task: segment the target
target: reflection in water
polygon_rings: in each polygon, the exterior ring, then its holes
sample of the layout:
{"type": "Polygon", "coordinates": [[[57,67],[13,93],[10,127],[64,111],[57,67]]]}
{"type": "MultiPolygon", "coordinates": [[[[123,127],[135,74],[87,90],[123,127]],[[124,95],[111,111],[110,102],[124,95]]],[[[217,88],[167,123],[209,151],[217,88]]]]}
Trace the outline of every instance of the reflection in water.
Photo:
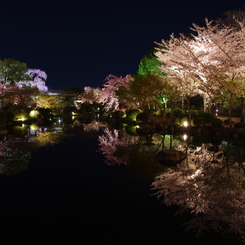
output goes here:
{"type": "Polygon", "coordinates": [[[129,169],[134,169],[134,176],[139,175],[143,176],[146,180],[156,177],[152,184],[154,192],[162,202],[169,206],[174,205],[178,205],[180,209],[178,213],[188,212],[192,217],[187,226],[187,230],[195,231],[198,236],[209,230],[213,230],[222,233],[227,233],[239,234],[242,240],[245,234],[245,173],[243,147],[224,141],[220,145],[216,145],[209,143],[203,143],[196,146],[187,141],[187,135],[175,137],[172,135],[164,135],[152,134],[150,140],[148,136],[136,136],[128,135],[117,130],[110,130],[106,128],[103,135],[99,137],[100,149],[105,156],[109,165],[122,163],[127,164],[129,169]],[[187,158],[180,163],[172,167],[164,166],[157,162],[155,157],[158,152],[165,149],[186,152],[187,158]]]}
{"type": "MultiPolygon", "coordinates": [[[[179,205],[179,213],[187,212],[192,214],[192,218],[189,222],[187,228],[201,234],[208,230],[214,230],[220,232],[230,232],[239,234],[242,238],[245,234],[245,170],[244,147],[227,141],[221,141],[216,145],[209,143],[204,143],[195,145],[187,134],[180,136],[166,135],[162,135],[155,133],[150,133],[144,134],[135,127],[125,130],[123,128],[119,130],[106,128],[105,125],[97,121],[93,121],[89,124],[80,124],[83,128],[85,132],[92,131],[97,131],[103,128],[102,135],[98,136],[99,145],[99,149],[105,157],[107,165],[116,165],[125,164],[134,177],[139,177],[144,180],[151,182],[154,192],[162,202],[169,206],[174,205],[179,205]],[[185,153],[187,157],[181,163],[170,166],[160,163],[156,157],[158,153],[165,150],[174,151],[179,151],[185,153]]],[[[60,125],[57,124],[50,128],[38,127],[36,124],[29,127],[20,127],[13,133],[13,137],[1,142],[0,147],[0,160],[1,158],[0,171],[3,174],[16,174],[27,168],[31,154],[30,156],[28,142],[39,147],[44,146],[48,146],[59,143],[64,138],[64,131],[60,125]],[[28,147],[24,150],[20,147],[13,147],[17,145],[28,147]]],[[[76,125],[80,126],[77,121],[76,125]]]]}
{"type": "Polygon", "coordinates": [[[0,172],[1,174],[10,175],[14,175],[18,174],[23,171],[26,170],[29,163],[29,158],[30,160],[31,156],[30,152],[25,152],[18,149],[15,149],[8,147],[8,143],[7,141],[4,141],[0,142],[0,172]]]}
{"type": "Polygon", "coordinates": [[[94,131],[100,131],[98,130],[102,127],[105,127],[105,124],[100,121],[94,119],[91,123],[87,124],[83,124],[83,127],[85,132],[94,131]]]}
{"type": "Polygon", "coordinates": [[[64,138],[64,134],[63,133],[51,132],[40,132],[36,135],[35,139],[35,143],[37,143],[39,147],[47,145],[48,146],[52,145],[57,144],[64,138]]]}
{"type": "Polygon", "coordinates": [[[3,140],[0,143],[0,173],[6,175],[15,175],[27,169],[31,156],[31,152],[36,150],[40,147],[45,146],[50,146],[59,143],[64,137],[64,132],[61,127],[55,124],[48,128],[32,124],[30,125],[23,124],[20,126],[15,126],[10,129],[6,133],[3,140]]]}
{"type": "Polygon", "coordinates": [[[107,128],[104,129],[104,134],[100,136],[99,136],[98,140],[99,140],[100,151],[102,152],[106,159],[105,162],[109,165],[114,165],[127,164],[127,159],[123,155],[119,156],[116,153],[117,149],[122,146],[126,146],[128,147],[132,146],[134,140],[137,140],[137,138],[133,138],[132,142],[127,140],[131,138],[123,137],[124,136],[119,133],[119,130],[113,129],[115,130],[110,130],[107,128]]]}
{"type": "Polygon", "coordinates": [[[167,171],[156,177],[153,186],[159,198],[167,205],[178,205],[180,208],[179,214],[187,211],[192,213],[194,217],[188,224],[187,229],[194,230],[199,234],[203,234],[203,232],[211,229],[216,231],[238,233],[242,238],[245,234],[245,193],[244,186],[245,182],[244,175],[244,162],[233,161],[230,156],[231,145],[227,145],[221,150],[212,151],[215,147],[209,144],[202,144],[202,147],[190,147],[188,150],[188,159],[177,166],[177,170],[169,168],[167,171]]]}

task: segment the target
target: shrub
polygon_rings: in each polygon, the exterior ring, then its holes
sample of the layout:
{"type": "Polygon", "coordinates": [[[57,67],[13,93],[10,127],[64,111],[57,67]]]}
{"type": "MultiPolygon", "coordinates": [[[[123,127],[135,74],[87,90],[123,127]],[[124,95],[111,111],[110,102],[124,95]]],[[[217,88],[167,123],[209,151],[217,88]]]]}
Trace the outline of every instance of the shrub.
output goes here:
{"type": "Polygon", "coordinates": [[[206,117],[205,117],[197,116],[199,117],[194,117],[192,120],[193,125],[196,126],[201,126],[207,122],[207,121],[206,117]]]}
{"type": "Polygon", "coordinates": [[[180,125],[181,124],[180,119],[179,117],[178,117],[174,119],[173,124],[176,125],[180,125]]]}
{"type": "Polygon", "coordinates": [[[234,124],[234,128],[245,128],[245,123],[243,122],[239,122],[234,124]]]}
{"type": "Polygon", "coordinates": [[[126,125],[125,127],[125,131],[126,131],[128,135],[137,136],[138,135],[137,132],[137,127],[132,125],[126,125]]]}
{"type": "Polygon", "coordinates": [[[188,122],[188,118],[184,116],[184,117],[181,118],[180,123],[182,125],[185,123],[183,122],[188,122]]]}
{"type": "Polygon", "coordinates": [[[29,116],[32,118],[37,118],[40,112],[37,110],[32,110],[31,112],[30,110],[29,116]]]}
{"type": "Polygon", "coordinates": [[[139,122],[139,121],[144,122],[148,121],[149,117],[148,117],[147,113],[143,112],[141,113],[139,113],[136,117],[136,121],[139,122]]]}
{"type": "Polygon", "coordinates": [[[0,125],[1,125],[5,124],[7,120],[7,116],[5,112],[4,111],[0,111],[0,125]]]}
{"type": "Polygon", "coordinates": [[[200,114],[199,112],[199,117],[205,117],[207,121],[206,122],[206,123],[210,123],[212,119],[216,118],[214,117],[216,116],[211,113],[207,112],[201,112],[200,114]]]}
{"type": "Polygon", "coordinates": [[[190,113],[192,117],[194,117],[198,116],[198,110],[189,110],[190,113]]]}
{"type": "Polygon", "coordinates": [[[229,125],[234,123],[231,121],[230,123],[229,119],[227,119],[223,121],[224,126],[225,125],[229,125]]]}
{"type": "Polygon", "coordinates": [[[211,125],[214,127],[221,127],[223,125],[223,121],[221,119],[217,118],[213,118],[211,121],[211,125]]]}
{"type": "Polygon", "coordinates": [[[126,114],[126,118],[131,121],[136,121],[136,118],[138,114],[142,112],[141,110],[137,109],[131,109],[127,111],[126,114]]]}
{"type": "Polygon", "coordinates": [[[166,114],[170,114],[171,112],[171,108],[165,108],[165,112],[166,114]]]}
{"type": "Polygon", "coordinates": [[[183,110],[179,108],[176,108],[172,110],[173,116],[177,117],[181,117],[184,113],[184,111],[183,110]]]}
{"type": "Polygon", "coordinates": [[[157,110],[154,114],[154,115],[158,116],[162,116],[163,113],[162,109],[157,110]]]}
{"type": "Polygon", "coordinates": [[[11,105],[7,110],[8,119],[13,120],[20,120],[22,118],[27,118],[29,115],[29,111],[26,107],[18,105],[11,105]]]}

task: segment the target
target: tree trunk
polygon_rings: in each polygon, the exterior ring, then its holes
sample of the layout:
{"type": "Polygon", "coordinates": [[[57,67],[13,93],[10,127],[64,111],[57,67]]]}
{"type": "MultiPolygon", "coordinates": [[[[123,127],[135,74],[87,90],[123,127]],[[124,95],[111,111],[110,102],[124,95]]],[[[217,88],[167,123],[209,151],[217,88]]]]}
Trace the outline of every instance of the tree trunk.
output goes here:
{"type": "Polygon", "coordinates": [[[203,109],[205,113],[207,109],[207,97],[205,93],[203,96],[203,109]]]}
{"type": "Polygon", "coordinates": [[[228,118],[230,126],[231,128],[232,126],[232,98],[233,100],[232,96],[231,94],[228,102],[228,118]]]}
{"type": "Polygon", "coordinates": [[[241,101],[241,117],[240,122],[244,122],[245,120],[245,100],[242,96],[241,101]]]}

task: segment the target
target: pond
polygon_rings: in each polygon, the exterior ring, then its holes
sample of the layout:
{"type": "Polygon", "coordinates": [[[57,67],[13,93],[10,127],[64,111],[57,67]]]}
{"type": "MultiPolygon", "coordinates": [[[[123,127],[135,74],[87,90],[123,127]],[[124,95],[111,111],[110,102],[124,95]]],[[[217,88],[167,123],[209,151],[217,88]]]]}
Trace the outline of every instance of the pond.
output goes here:
{"type": "Polygon", "coordinates": [[[153,244],[157,242],[167,243],[196,244],[242,244],[242,240],[244,228],[244,197],[243,144],[236,144],[232,142],[222,141],[217,144],[204,143],[200,142],[194,144],[187,140],[187,136],[160,135],[155,133],[149,134],[137,134],[137,128],[130,129],[124,128],[114,129],[97,122],[91,124],[59,125],[53,126],[52,129],[43,127],[37,128],[21,125],[8,132],[12,134],[3,137],[1,149],[1,170],[0,181],[1,191],[0,214],[0,235],[2,239],[21,241],[53,241],[60,242],[66,239],[84,244],[153,244]],[[163,164],[155,157],[156,153],[165,149],[186,152],[188,157],[175,164],[163,164]],[[235,161],[227,161],[229,148],[229,158],[235,161]],[[6,146],[9,150],[6,154],[6,146]]]}

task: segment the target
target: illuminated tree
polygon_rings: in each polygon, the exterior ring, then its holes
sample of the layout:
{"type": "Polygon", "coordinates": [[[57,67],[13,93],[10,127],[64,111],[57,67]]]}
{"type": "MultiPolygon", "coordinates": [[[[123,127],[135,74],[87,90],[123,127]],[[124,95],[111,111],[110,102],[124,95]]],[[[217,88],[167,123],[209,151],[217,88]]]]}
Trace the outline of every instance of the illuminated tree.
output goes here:
{"type": "Polygon", "coordinates": [[[157,51],[154,47],[150,52],[141,59],[139,64],[137,74],[140,75],[146,75],[150,73],[151,74],[163,75],[164,74],[162,70],[158,67],[161,65],[161,62],[158,60],[156,55],[155,54],[157,51]]]}
{"type": "Polygon", "coordinates": [[[171,102],[176,94],[176,90],[171,87],[166,79],[157,75],[151,74],[145,75],[137,75],[133,76],[130,82],[125,86],[120,87],[116,92],[117,96],[120,98],[120,102],[124,103],[130,108],[149,109],[160,108],[164,108],[167,102],[171,102]]]}
{"type": "MultiPolygon", "coordinates": [[[[160,52],[161,50],[157,53],[159,60],[164,64],[161,68],[175,78],[179,78],[179,73],[184,73],[184,75],[192,85],[193,91],[201,91],[208,97],[214,99],[223,95],[228,102],[230,108],[231,104],[234,102],[235,98],[242,95],[245,87],[244,79],[245,75],[245,58],[244,54],[245,44],[244,28],[245,20],[238,20],[234,19],[239,27],[229,26],[222,26],[206,19],[206,27],[201,27],[194,24],[192,30],[198,34],[192,35],[191,39],[181,34],[179,38],[175,38],[172,34],[169,41],[162,41],[161,46],[166,49],[166,53],[160,52]]],[[[181,87],[185,87],[187,83],[182,83],[183,80],[179,80],[182,85],[181,87]]],[[[229,109],[229,118],[231,118],[231,112],[229,109]]]]}
{"type": "Polygon", "coordinates": [[[29,78],[29,77],[26,73],[28,69],[26,64],[18,61],[14,59],[5,59],[2,61],[0,61],[0,70],[2,83],[5,85],[8,85],[17,83],[22,80],[28,80],[29,78]]]}
{"type": "Polygon", "coordinates": [[[99,102],[101,97],[101,89],[97,88],[88,87],[84,87],[84,92],[79,95],[78,96],[78,97],[82,104],[83,103],[87,103],[91,104],[95,102],[99,102]]]}
{"type": "Polygon", "coordinates": [[[40,94],[34,98],[34,102],[36,103],[36,108],[54,109],[62,108],[64,107],[65,101],[63,97],[58,95],[52,95],[44,94],[40,94]]]}
{"type": "Polygon", "coordinates": [[[132,76],[128,75],[124,77],[118,77],[114,75],[108,75],[105,80],[106,81],[103,86],[101,93],[99,102],[104,104],[106,106],[104,107],[106,111],[117,109],[119,108],[119,101],[116,95],[116,91],[122,86],[127,86],[127,85],[131,79],[131,77],[132,76]]]}
{"type": "Polygon", "coordinates": [[[36,88],[40,91],[42,92],[46,92],[48,91],[48,87],[45,84],[47,78],[47,74],[45,72],[38,69],[30,69],[24,74],[31,78],[31,80],[27,81],[20,81],[18,82],[18,86],[21,88],[28,87],[32,88],[36,88]]]}
{"type": "MultiPolygon", "coordinates": [[[[192,55],[192,51],[189,46],[190,39],[182,35],[178,39],[173,35],[171,35],[169,40],[162,40],[162,48],[156,54],[161,62],[162,62],[161,69],[165,71],[169,80],[169,83],[176,88],[179,92],[182,100],[186,99],[191,96],[195,96],[195,95],[204,93],[205,98],[211,96],[210,91],[210,86],[206,91],[202,85],[203,77],[199,72],[197,65],[193,62],[191,62],[193,58],[192,55]],[[165,52],[162,52],[162,49],[165,49],[165,52]]],[[[206,100],[203,105],[206,106],[206,100]]],[[[203,109],[206,110],[206,108],[203,109]]]]}

